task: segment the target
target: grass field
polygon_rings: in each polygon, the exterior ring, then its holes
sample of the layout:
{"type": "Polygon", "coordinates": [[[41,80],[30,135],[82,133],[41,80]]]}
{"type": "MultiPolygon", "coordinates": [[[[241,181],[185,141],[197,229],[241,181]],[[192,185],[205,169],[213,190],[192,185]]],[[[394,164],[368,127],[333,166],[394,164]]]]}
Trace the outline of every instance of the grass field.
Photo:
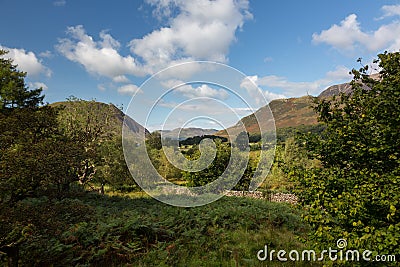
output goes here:
{"type": "MultiPolygon", "coordinates": [[[[262,262],[257,259],[257,252],[267,245],[272,249],[283,249],[287,250],[307,248],[298,238],[305,238],[308,228],[302,221],[297,210],[289,205],[245,198],[225,197],[209,205],[193,208],[180,208],[167,205],[150,198],[143,193],[131,193],[129,197],[100,195],[93,193],[83,193],[74,198],[57,202],[50,201],[45,198],[38,200],[24,201],[24,210],[18,211],[34,218],[41,216],[42,221],[38,222],[38,229],[45,232],[35,233],[36,238],[20,248],[21,263],[36,266],[47,266],[48,264],[56,266],[282,266],[282,262],[262,262]],[[64,212],[52,213],[52,207],[64,206],[64,212]],[[35,210],[29,214],[26,210],[35,210]]],[[[300,266],[290,262],[284,266],[300,266]]]]}

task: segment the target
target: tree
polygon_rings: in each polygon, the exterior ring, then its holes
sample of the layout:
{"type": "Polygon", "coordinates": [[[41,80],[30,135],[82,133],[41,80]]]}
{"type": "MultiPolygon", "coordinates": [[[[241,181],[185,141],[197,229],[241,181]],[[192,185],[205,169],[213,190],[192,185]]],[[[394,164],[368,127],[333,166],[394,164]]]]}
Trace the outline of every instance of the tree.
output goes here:
{"type": "MultiPolygon", "coordinates": [[[[73,174],[74,160],[77,156],[79,149],[67,138],[58,131],[57,116],[59,110],[47,105],[41,106],[43,98],[41,94],[42,89],[29,90],[24,81],[26,73],[20,72],[10,59],[0,58],[0,100],[1,104],[0,115],[0,185],[2,189],[0,193],[0,203],[7,203],[11,206],[28,196],[35,196],[41,190],[57,185],[59,192],[71,182],[73,174]],[[68,154],[74,157],[68,158],[68,154]]],[[[5,55],[6,51],[0,50],[0,55],[5,55]]]]}
{"type": "Polygon", "coordinates": [[[136,185],[133,178],[131,176],[128,168],[126,164],[123,152],[122,142],[122,138],[120,135],[116,135],[110,140],[101,143],[99,150],[99,154],[101,158],[101,163],[98,167],[98,171],[93,180],[101,185],[100,192],[104,195],[104,186],[107,184],[111,185],[116,188],[121,188],[125,186],[132,186],[136,185]]]}
{"type": "Polygon", "coordinates": [[[62,105],[62,109],[58,117],[60,130],[69,138],[74,142],[83,148],[83,158],[81,162],[81,166],[78,171],[78,180],[80,184],[85,185],[89,184],[94,179],[99,166],[102,164],[102,156],[100,152],[100,147],[102,143],[110,141],[115,134],[116,126],[112,121],[116,111],[116,107],[115,106],[97,102],[95,100],[89,101],[82,100],[75,97],[70,97],[68,102],[62,105]]]}
{"type": "MultiPolygon", "coordinates": [[[[214,159],[210,165],[206,168],[196,172],[191,172],[187,171],[183,172],[183,176],[188,182],[188,186],[203,186],[212,182],[222,176],[226,182],[226,185],[231,183],[235,190],[247,190],[249,186],[251,179],[255,169],[254,164],[246,161],[246,157],[242,154],[248,152],[243,152],[234,147],[232,151],[230,144],[222,143],[220,139],[215,139],[216,149],[216,154],[214,159]],[[240,179],[236,185],[232,184],[232,180],[238,177],[239,173],[242,173],[240,179]],[[230,163],[231,157],[233,161],[230,163]]],[[[190,160],[197,160],[201,156],[200,150],[196,149],[190,157],[190,160]]],[[[206,154],[210,153],[206,151],[202,151],[206,154]]],[[[202,164],[201,162],[196,164],[202,164]]],[[[218,188],[216,188],[217,192],[218,188]]]]}
{"type": "Polygon", "coordinates": [[[364,67],[359,70],[353,70],[352,93],[347,95],[343,94],[331,100],[317,100],[315,109],[319,115],[319,120],[327,126],[320,136],[311,135],[306,138],[306,146],[311,156],[320,160],[323,167],[310,170],[293,170],[301,203],[308,211],[304,218],[314,228],[311,237],[321,249],[333,246],[338,238],[346,238],[349,249],[371,250],[375,254],[400,254],[398,242],[400,238],[400,104],[400,53],[386,53],[378,55],[378,62],[381,69],[378,79],[367,75],[368,67],[364,67]]]}
{"type": "Polygon", "coordinates": [[[235,140],[236,147],[241,151],[244,151],[248,149],[249,147],[249,137],[247,132],[244,131],[239,133],[235,140]]]}
{"type": "MultiPolygon", "coordinates": [[[[18,266],[19,246],[25,241],[31,228],[31,222],[12,216],[17,206],[25,205],[22,201],[30,197],[39,197],[43,195],[60,197],[63,192],[74,179],[76,163],[79,158],[79,148],[72,142],[58,131],[57,118],[58,109],[47,105],[41,106],[43,98],[41,94],[42,89],[29,90],[24,81],[26,73],[19,71],[16,65],[12,65],[12,60],[0,58],[0,189],[0,203],[1,207],[0,220],[0,251],[7,254],[10,266],[18,266]]],[[[5,55],[6,51],[0,50],[0,55],[5,55]]]]}
{"type": "Polygon", "coordinates": [[[153,149],[160,150],[162,147],[161,133],[157,131],[156,131],[154,132],[153,132],[147,136],[146,143],[149,147],[151,149],[153,149]]]}
{"type": "Polygon", "coordinates": [[[26,73],[18,70],[16,65],[14,65],[12,60],[3,57],[9,52],[0,49],[0,112],[4,112],[11,109],[16,108],[26,108],[28,107],[33,108],[37,106],[42,103],[44,96],[40,94],[42,93],[42,88],[30,90],[26,87],[25,82],[26,73]]]}

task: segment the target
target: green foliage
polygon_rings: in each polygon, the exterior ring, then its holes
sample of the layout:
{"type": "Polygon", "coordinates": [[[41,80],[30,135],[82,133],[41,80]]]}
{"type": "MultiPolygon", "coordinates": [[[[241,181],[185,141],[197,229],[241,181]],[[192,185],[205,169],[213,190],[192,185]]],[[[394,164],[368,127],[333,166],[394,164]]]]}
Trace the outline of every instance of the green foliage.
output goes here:
{"type": "Polygon", "coordinates": [[[28,196],[35,196],[41,193],[53,194],[56,186],[58,196],[74,179],[74,168],[79,157],[79,148],[69,139],[62,135],[58,130],[56,117],[59,110],[48,106],[39,107],[43,98],[40,89],[30,91],[24,84],[25,73],[19,72],[10,60],[0,59],[1,81],[0,88],[3,105],[0,112],[0,185],[2,189],[0,193],[0,203],[7,203],[11,206],[28,196]],[[16,92],[13,96],[7,93],[11,88],[16,92]]]}
{"type": "Polygon", "coordinates": [[[165,149],[171,153],[169,154],[173,154],[173,147],[165,147],[162,149],[156,150],[158,149],[151,149],[149,146],[148,154],[154,167],[160,175],[164,178],[168,180],[174,180],[179,179],[182,177],[182,173],[180,169],[174,166],[168,159],[164,152],[165,149]]]}
{"type": "Polygon", "coordinates": [[[101,158],[96,175],[94,177],[94,182],[101,184],[101,193],[104,193],[104,187],[106,184],[110,185],[114,188],[135,188],[136,184],[133,179],[126,164],[123,152],[122,141],[122,137],[118,135],[117,136],[113,136],[111,140],[108,140],[101,143],[98,149],[98,152],[101,158]]]}
{"type": "Polygon", "coordinates": [[[236,138],[235,140],[235,144],[237,148],[241,151],[245,151],[249,149],[249,137],[247,132],[243,131],[244,132],[239,133],[236,138]]]}
{"type": "Polygon", "coordinates": [[[14,65],[12,60],[5,58],[8,52],[0,49],[0,112],[4,113],[7,110],[17,108],[33,108],[37,106],[42,103],[44,96],[41,95],[42,91],[41,87],[40,89],[29,90],[25,84],[26,73],[22,72],[17,69],[17,65],[14,65]]]}
{"type": "Polygon", "coordinates": [[[222,143],[223,142],[227,142],[228,140],[227,138],[213,135],[204,135],[202,136],[198,136],[190,137],[184,140],[180,141],[179,140],[179,145],[182,146],[198,145],[204,139],[213,139],[211,140],[220,139],[222,143]]]}
{"type": "Polygon", "coordinates": [[[305,141],[310,154],[321,161],[323,167],[306,171],[295,169],[291,172],[299,186],[298,193],[302,203],[307,209],[308,213],[304,218],[313,226],[312,238],[320,248],[333,246],[338,238],[347,238],[349,249],[368,249],[377,254],[399,254],[400,204],[400,86],[400,53],[385,53],[379,55],[380,79],[373,79],[366,74],[367,68],[354,71],[353,92],[348,95],[341,94],[339,98],[332,101],[318,99],[316,109],[319,114],[319,119],[327,126],[322,136],[310,136],[305,141]]]}
{"type": "Polygon", "coordinates": [[[5,245],[4,248],[9,248],[18,245],[20,262],[21,266],[41,266],[50,265],[71,260],[69,250],[71,247],[60,239],[62,233],[75,224],[92,219],[94,209],[78,200],[65,199],[61,201],[50,201],[46,198],[36,198],[34,199],[27,199],[18,203],[17,205],[10,209],[0,211],[0,218],[2,223],[0,225],[0,244],[5,245]]]}
{"type": "Polygon", "coordinates": [[[150,149],[154,149],[159,150],[162,148],[161,133],[157,131],[154,132],[148,135],[146,139],[146,143],[150,149]]]}
{"type": "MultiPolygon", "coordinates": [[[[230,178],[235,178],[242,169],[244,173],[234,188],[236,190],[248,190],[250,182],[255,170],[255,162],[246,162],[245,152],[240,151],[234,147],[232,152],[230,144],[223,143],[218,140],[216,142],[216,155],[212,163],[206,168],[200,171],[194,172],[183,172],[183,178],[187,181],[189,186],[203,186],[212,182],[221,176],[229,182],[230,178]],[[231,151],[235,156],[237,165],[230,163],[231,157],[231,151]]],[[[196,149],[193,149],[192,153],[186,153],[190,160],[197,160],[200,156],[200,150],[196,149]]]]}
{"type": "Polygon", "coordinates": [[[301,125],[294,127],[288,127],[280,128],[276,129],[276,135],[277,143],[283,143],[289,138],[294,138],[300,135],[305,134],[311,134],[320,135],[323,131],[325,129],[325,125],[321,124],[316,124],[318,125],[301,125]]]}
{"type": "MultiPolygon", "coordinates": [[[[41,89],[29,90],[25,85],[24,79],[25,73],[19,72],[10,60],[0,59],[0,100],[2,104],[0,111],[0,201],[1,208],[0,221],[0,251],[7,254],[10,266],[18,265],[19,247],[28,238],[34,226],[31,220],[21,219],[15,212],[28,197],[36,197],[44,195],[53,198],[63,198],[67,192],[71,183],[76,180],[76,169],[79,165],[81,150],[73,141],[58,131],[57,117],[58,109],[48,106],[38,106],[42,103],[41,89]]],[[[26,211],[19,216],[28,216],[26,211]]],[[[0,55],[4,55],[4,51],[0,51],[0,55]]]]}
{"type": "Polygon", "coordinates": [[[275,157],[271,169],[262,186],[264,188],[268,190],[281,191],[289,192],[293,191],[294,187],[293,181],[290,180],[291,173],[294,169],[298,172],[301,170],[307,170],[321,165],[317,159],[309,159],[307,152],[301,143],[302,139],[298,137],[288,137],[285,142],[277,145],[275,151],[275,157]]]}
{"type": "Polygon", "coordinates": [[[261,134],[257,133],[253,134],[249,134],[249,143],[256,143],[261,141],[261,134]]]}
{"type": "Polygon", "coordinates": [[[112,120],[115,115],[116,108],[112,105],[97,102],[93,100],[91,101],[87,101],[73,97],[70,97],[67,102],[63,104],[58,119],[60,130],[69,138],[84,149],[82,155],[83,157],[80,168],[78,170],[78,179],[81,184],[86,185],[94,181],[99,166],[102,165],[103,159],[100,152],[102,143],[109,141],[116,135],[112,120]]]}
{"type": "MultiPolygon", "coordinates": [[[[231,152],[231,148],[228,144],[224,144],[220,142],[216,142],[216,150],[217,148],[216,156],[214,160],[209,167],[201,171],[195,172],[184,172],[183,176],[188,182],[188,186],[202,186],[212,182],[213,181],[223,174],[229,163],[231,152]]],[[[200,156],[200,150],[195,150],[193,155],[191,156],[190,160],[197,160],[200,156]]]]}
{"type": "MultiPolygon", "coordinates": [[[[23,231],[25,236],[20,248],[20,264],[24,266],[83,266],[230,266],[235,265],[244,266],[265,266],[257,258],[257,251],[263,248],[266,244],[272,248],[298,249],[304,246],[296,239],[296,235],[303,236],[307,229],[297,212],[287,205],[259,200],[229,197],[206,206],[194,208],[182,208],[169,206],[148,198],[131,199],[127,198],[102,196],[95,194],[87,194],[73,199],[51,202],[46,199],[30,199],[20,203],[9,216],[20,223],[30,222],[23,231]]],[[[278,262],[271,262],[271,266],[280,266],[278,262]]]]}

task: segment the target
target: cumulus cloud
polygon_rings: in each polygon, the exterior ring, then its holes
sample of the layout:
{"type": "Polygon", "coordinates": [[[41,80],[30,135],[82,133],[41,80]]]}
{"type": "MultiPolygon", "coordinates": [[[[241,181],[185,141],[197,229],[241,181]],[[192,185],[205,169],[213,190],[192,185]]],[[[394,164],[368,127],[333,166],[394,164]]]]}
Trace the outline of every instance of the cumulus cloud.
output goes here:
{"type": "Polygon", "coordinates": [[[341,21],[339,25],[335,24],[327,30],[323,30],[320,34],[314,33],[312,37],[315,43],[326,43],[337,48],[353,50],[354,49],[354,45],[358,42],[364,43],[368,38],[368,34],[361,32],[360,25],[355,14],[351,14],[343,20],[341,21]]]}
{"type": "Polygon", "coordinates": [[[244,80],[242,82],[241,87],[247,89],[251,86],[250,82],[254,83],[257,87],[259,86],[276,89],[280,89],[282,92],[282,94],[276,93],[271,92],[267,90],[264,93],[265,97],[270,101],[274,99],[286,98],[287,97],[301,96],[307,94],[315,94],[319,93],[326,88],[326,87],[339,82],[347,81],[351,79],[351,75],[349,73],[349,69],[343,66],[338,66],[335,70],[327,72],[324,78],[313,81],[307,82],[295,82],[291,81],[284,77],[273,75],[266,76],[262,77],[254,76],[249,76],[244,80]]]}
{"type": "Polygon", "coordinates": [[[221,62],[226,62],[229,47],[235,40],[235,32],[243,26],[245,20],[252,17],[248,10],[248,1],[222,0],[211,1],[207,0],[196,1],[170,0],[157,1],[149,0],[148,3],[154,6],[157,14],[165,16],[171,15],[171,8],[176,9],[177,15],[169,20],[168,26],[156,30],[139,39],[132,40],[129,45],[132,53],[140,57],[144,64],[152,68],[159,66],[168,66],[173,62],[181,59],[194,60],[211,60],[221,62]]]}
{"type": "Polygon", "coordinates": [[[30,76],[38,76],[42,74],[46,75],[47,77],[51,77],[51,70],[45,66],[40,59],[36,56],[34,52],[23,49],[11,48],[0,46],[0,49],[7,50],[9,54],[7,54],[2,57],[13,59],[13,63],[18,65],[19,69],[25,72],[30,76]]]}
{"type": "Polygon", "coordinates": [[[133,84],[126,84],[128,85],[124,85],[118,88],[117,91],[121,94],[126,95],[130,95],[132,96],[138,93],[142,93],[142,92],[139,87],[133,84]]]}
{"type": "Polygon", "coordinates": [[[121,75],[113,77],[113,81],[117,83],[129,83],[129,79],[124,75],[121,75]]]}
{"type": "Polygon", "coordinates": [[[176,92],[182,93],[185,96],[189,98],[203,97],[207,97],[219,99],[227,99],[229,95],[228,94],[224,89],[216,89],[212,88],[205,84],[200,85],[202,86],[194,87],[189,85],[181,86],[176,88],[176,92]]]}
{"type": "Polygon", "coordinates": [[[195,86],[191,84],[185,84],[183,81],[172,79],[160,82],[162,86],[168,89],[174,89],[175,93],[182,95],[190,99],[200,97],[206,97],[218,99],[222,100],[227,99],[229,95],[226,90],[222,89],[216,89],[211,87],[206,84],[202,84],[199,86],[195,86]]]}
{"type": "Polygon", "coordinates": [[[57,50],[63,55],[70,60],[80,64],[90,73],[113,78],[127,74],[137,75],[139,76],[144,75],[143,70],[136,63],[135,59],[129,55],[125,57],[121,56],[118,51],[120,43],[111,36],[111,35],[104,31],[100,32],[100,41],[94,41],[92,37],[88,35],[82,25],[79,25],[74,27],[68,27],[67,33],[70,38],[61,39],[56,47],[57,50]]]}
{"type": "Polygon", "coordinates": [[[48,88],[48,87],[45,83],[41,82],[32,82],[34,83],[30,83],[27,85],[31,88],[35,88],[34,89],[38,88],[42,88],[43,90],[47,90],[48,88]]]}
{"type": "Polygon", "coordinates": [[[380,18],[378,19],[383,19],[389,17],[396,16],[400,16],[400,5],[384,5],[381,9],[383,12],[383,16],[380,18]]]}
{"type": "Polygon", "coordinates": [[[39,53],[39,57],[44,58],[52,58],[53,56],[52,52],[48,50],[47,50],[44,52],[39,53]]]}
{"type": "Polygon", "coordinates": [[[267,90],[264,91],[258,86],[263,84],[262,78],[260,83],[260,78],[256,75],[254,76],[248,76],[241,81],[240,87],[246,89],[250,96],[255,100],[258,105],[263,104],[266,99],[268,103],[270,101],[271,101],[275,99],[285,98],[286,97],[282,94],[278,94],[271,92],[267,90]]]}
{"type": "MultiPolygon", "coordinates": [[[[353,51],[356,49],[365,49],[370,52],[375,52],[383,50],[394,51],[400,49],[400,22],[396,20],[388,24],[382,25],[375,31],[367,32],[363,31],[357,19],[357,14],[351,14],[342,21],[341,21],[339,25],[335,24],[328,29],[324,30],[319,33],[314,33],[312,37],[314,43],[325,43],[341,51],[353,51]]],[[[400,7],[397,6],[389,12],[387,6],[382,9],[387,10],[386,15],[389,16],[400,14],[400,7]]]]}
{"type": "MultiPolygon", "coordinates": [[[[153,14],[161,20],[164,26],[157,29],[140,38],[135,38],[127,44],[130,50],[130,54],[122,55],[119,50],[122,44],[106,31],[99,32],[98,39],[87,33],[82,25],[67,28],[67,37],[59,40],[56,49],[66,58],[83,66],[89,73],[110,78],[114,83],[129,83],[128,75],[139,76],[151,75],[165,68],[190,61],[203,60],[222,62],[228,62],[229,47],[236,39],[235,35],[237,31],[241,30],[246,20],[252,19],[248,0],[202,0],[196,1],[174,0],[147,0],[146,3],[150,5],[154,10],[153,14]]],[[[168,71],[164,71],[161,75],[165,78],[185,79],[202,69],[200,65],[193,64],[184,68],[172,68],[168,71]]],[[[224,93],[204,87],[197,90],[197,94],[213,94],[218,97],[224,97],[224,93]]]]}

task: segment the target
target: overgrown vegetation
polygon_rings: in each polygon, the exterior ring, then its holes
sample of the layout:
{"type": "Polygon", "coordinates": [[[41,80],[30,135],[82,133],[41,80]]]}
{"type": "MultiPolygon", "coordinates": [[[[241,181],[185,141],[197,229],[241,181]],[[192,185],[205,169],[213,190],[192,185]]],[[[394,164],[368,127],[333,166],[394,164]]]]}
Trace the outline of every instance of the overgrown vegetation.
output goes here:
{"type": "Polygon", "coordinates": [[[20,261],[22,265],[38,266],[51,265],[60,266],[91,265],[110,266],[130,264],[136,266],[234,266],[235,264],[247,266],[262,266],[255,255],[266,244],[272,247],[299,248],[304,246],[297,240],[296,235],[304,236],[307,229],[296,212],[286,205],[270,203],[260,200],[225,198],[208,206],[197,208],[180,208],[169,206],[148,198],[133,198],[111,197],[85,193],[84,197],[52,202],[45,198],[26,200],[17,207],[13,216],[21,217],[32,222],[24,231],[26,237],[20,248],[20,261]],[[35,212],[26,214],[29,209],[35,212]]]}
{"type": "Polygon", "coordinates": [[[321,167],[309,169],[296,167],[292,169],[290,174],[297,183],[297,192],[303,206],[307,212],[304,218],[313,227],[310,236],[317,247],[321,249],[334,245],[337,239],[344,238],[348,241],[347,249],[370,250],[374,255],[399,255],[400,225],[400,126],[400,53],[385,53],[379,55],[378,62],[381,69],[379,79],[373,79],[367,74],[368,68],[364,67],[359,70],[353,70],[354,78],[352,85],[353,92],[348,95],[342,94],[331,101],[316,99],[316,109],[320,120],[327,126],[321,135],[309,135],[303,140],[310,157],[317,159],[321,162],[321,167]]]}
{"type": "MultiPolygon", "coordinates": [[[[378,56],[381,70],[379,79],[371,79],[365,67],[353,71],[352,93],[321,99],[315,98],[315,109],[322,124],[278,129],[274,163],[262,187],[265,191],[295,193],[299,198],[299,206],[269,202],[265,200],[226,197],[206,206],[195,208],[180,208],[165,205],[150,198],[138,189],[130,175],[124,159],[120,134],[111,121],[117,110],[116,106],[73,98],[61,105],[44,105],[41,88],[30,90],[25,84],[26,73],[20,72],[10,59],[0,59],[0,264],[31,266],[262,266],[267,263],[257,260],[257,252],[264,248],[291,250],[335,248],[337,239],[344,238],[347,242],[346,249],[371,250],[374,255],[400,255],[400,186],[400,53],[385,53],[378,56]]],[[[236,168],[246,170],[234,189],[247,191],[262,150],[275,144],[275,133],[257,134],[240,133],[234,141],[213,136],[217,154],[212,164],[198,172],[182,171],[170,163],[163,150],[182,153],[194,165],[201,156],[200,147],[209,136],[197,137],[182,141],[179,148],[172,147],[173,140],[167,140],[167,147],[163,147],[160,132],[146,134],[146,148],[154,166],[165,179],[187,186],[200,186],[210,183],[224,173],[231,159],[232,149],[238,157],[236,168]],[[249,154],[249,162],[245,165],[245,154],[249,154]],[[261,138],[268,143],[262,147],[261,138]]],[[[324,261],[326,265],[354,265],[355,262],[338,262],[324,261]]],[[[291,262],[292,266],[310,266],[314,262],[291,262]]],[[[282,266],[282,262],[272,261],[267,266],[282,266]]],[[[210,147],[204,146],[201,152],[207,154],[210,147]]],[[[5,51],[0,50],[0,56],[5,55],[5,51]]],[[[360,266],[368,263],[360,261],[360,266]]]]}

